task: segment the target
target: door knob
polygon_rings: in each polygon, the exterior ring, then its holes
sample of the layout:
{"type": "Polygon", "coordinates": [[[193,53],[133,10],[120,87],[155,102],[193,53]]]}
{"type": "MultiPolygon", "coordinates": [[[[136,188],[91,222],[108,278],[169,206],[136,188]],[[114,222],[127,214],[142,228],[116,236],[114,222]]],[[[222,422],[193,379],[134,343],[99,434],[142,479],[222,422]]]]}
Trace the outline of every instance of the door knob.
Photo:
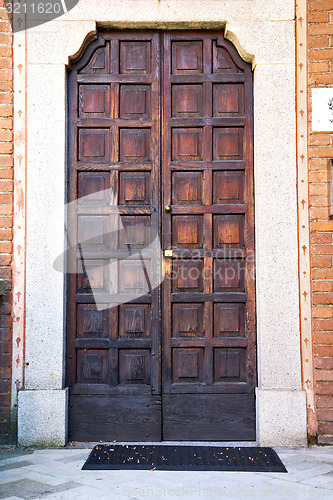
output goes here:
{"type": "Polygon", "coordinates": [[[171,206],[169,205],[165,205],[164,209],[166,213],[167,212],[170,212],[171,210],[171,206]]]}

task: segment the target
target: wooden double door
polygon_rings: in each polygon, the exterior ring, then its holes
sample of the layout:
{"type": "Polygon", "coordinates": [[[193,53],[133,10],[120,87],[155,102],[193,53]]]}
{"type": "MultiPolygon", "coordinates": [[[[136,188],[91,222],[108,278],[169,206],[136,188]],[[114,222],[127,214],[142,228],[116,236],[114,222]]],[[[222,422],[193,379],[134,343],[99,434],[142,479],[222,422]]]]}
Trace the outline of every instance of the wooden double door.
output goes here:
{"type": "Polygon", "coordinates": [[[255,440],[256,333],[255,326],[254,231],[253,170],[253,100],[251,67],[240,58],[233,45],[217,32],[102,31],[69,71],[68,84],[69,121],[68,134],[68,199],[76,209],[69,212],[68,229],[72,243],[67,253],[72,272],[68,279],[67,335],[67,384],[70,391],[69,440],[117,440],[134,441],[177,440],[255,440]],[[161,241],[162,260],[152,242],[161,241]],[[158,278],[161,272],[166,274],[160,286],[158,278]]]}

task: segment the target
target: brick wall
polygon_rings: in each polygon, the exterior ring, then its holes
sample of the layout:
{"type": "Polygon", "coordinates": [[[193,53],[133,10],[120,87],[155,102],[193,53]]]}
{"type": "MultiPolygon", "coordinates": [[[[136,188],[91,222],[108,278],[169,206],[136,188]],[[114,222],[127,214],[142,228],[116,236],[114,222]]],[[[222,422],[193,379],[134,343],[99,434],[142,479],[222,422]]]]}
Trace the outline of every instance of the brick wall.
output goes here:
{"type": "Polygon", "coordinates": [[[10,402],[11,356],[11,288],[12,214],[13,168],[12,150],[13,146],[12,141],[13,110],[12,101],[13,97],[12,90],[12,41],[11,26],[4,5],[4,0],[0,0],[0,279],[5,279],[5,296],[0,299],[0,442],[8,442],[10,402]]]}
{"type": "Polygon", "coordinates": [[[333,230],[333,220],[330,220],[329,202],[330,198],[330,160],[333,156],[333,134],[325,133],[311,133],[311,87],[328,87],[333,86],[333,0],[309,0],[308,5],[308,51],[310,132],[309,137],[309,177],[311,248],[313,323],[313,328],[315,379],[315,390],[318,425],[318,444],[333,444],[333,291],[333,242],[332,238],[333,230]]]}

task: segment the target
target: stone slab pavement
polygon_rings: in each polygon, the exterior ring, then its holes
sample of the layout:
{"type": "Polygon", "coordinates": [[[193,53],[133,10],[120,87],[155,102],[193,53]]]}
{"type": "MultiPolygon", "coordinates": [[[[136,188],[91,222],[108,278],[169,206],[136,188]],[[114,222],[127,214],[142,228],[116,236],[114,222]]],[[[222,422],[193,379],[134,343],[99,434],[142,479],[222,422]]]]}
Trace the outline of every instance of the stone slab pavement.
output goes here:
{"type": "Polygon", "coordinates": [[[37,450],[8,447],[0,449],[0,499],[13,500],[46,498],[47,500],[70,499],[91,500],[100,499],[136,500],[158,498],[199,500],[204,499],[268,499],[272,500],[293,499],[302,499],[311,500],[316,499],[333,500],[333,447],[313,447],[306,449],[275,449],[287,468],[288,473],[274,473],[183,471],[82,471],[81,469],[94,443],[79,443],[62,449],[47,449],[37,450]]]}

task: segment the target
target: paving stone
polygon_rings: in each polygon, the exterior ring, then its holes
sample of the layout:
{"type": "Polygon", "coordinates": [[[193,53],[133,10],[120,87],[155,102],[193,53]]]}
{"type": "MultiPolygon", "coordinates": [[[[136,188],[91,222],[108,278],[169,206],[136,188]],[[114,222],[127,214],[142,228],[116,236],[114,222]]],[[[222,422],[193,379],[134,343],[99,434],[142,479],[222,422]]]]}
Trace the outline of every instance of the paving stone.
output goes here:
{"type": "Polygon", "coordinates": [[[3,500],[22,500],[22,498],[20,497],[13,496],[9,497],[7,497],[3,500]]]}
{"type": "Polygon", "coordinates": [[[21,461],[8,463],[4,465],[0,465],[0,473],[6,471],[19,468],[25,467],[31,465],[33,465],[33,462],[23,460],[21,461]]]}
{"type": "Polygon", "coordinates": [[[291,450],[283,449],[276,450],[289,471],[287,474],[277,473],[226,472],[208,471],[188,472],[174,471],[144,471],[140,470],[122,471],[81,471],[82,466],[91,449],[35,450],[28,458],[22,455],[6,454],[4,460],[0,461],[0,499],[5,500],[24,500],[46,498],[50,500],[93,500],[97,499],[138,500],[145,498],[187,498],[195,500],[202,498],[221,498],[233,500],[245,500],[267,498],[271,500],[316,500],[321,498],[325,500],[333,500],[333,447],[325,448],[291,450]]]}
{"type": "Polygon", "coordinates": [[[58,486],[51,486],[44,483],[39,482],[28,479],[22,479],[22,480],[11,482],[1,485],[0,490],[0,499],[4,499],[10,495],[14,495],[25,500],[47,496],[49,494],[66,491],[80,486],[73,482],[68,482],[58,486]]]}

